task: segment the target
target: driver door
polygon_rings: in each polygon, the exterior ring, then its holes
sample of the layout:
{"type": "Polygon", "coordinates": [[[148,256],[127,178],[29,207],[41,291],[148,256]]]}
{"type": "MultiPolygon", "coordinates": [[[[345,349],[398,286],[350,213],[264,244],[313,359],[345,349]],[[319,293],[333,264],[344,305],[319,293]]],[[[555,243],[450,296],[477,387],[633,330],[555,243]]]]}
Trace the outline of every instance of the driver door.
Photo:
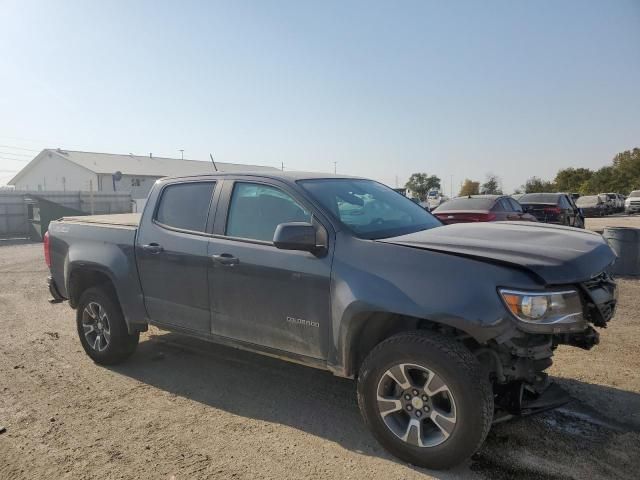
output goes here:
{"type": "Polygon", "coordinates": [[[278,224],[289,222],[313,222],[323,229],[327,228],[315,221],[309,208],[283,185],[270,184],[266,182],[225,180],[220,208],[225,214],[216,217],[215,236],[209,240],[208,253],[211,259],[208,270],[211,308],[211,330],[213,334],[274,349],[320,359],[326,358],[327,338],[330,326],[330,293],[332,245],[322,257],[303,251],[281,250],[272,245],[273,235],[278,224]]]}

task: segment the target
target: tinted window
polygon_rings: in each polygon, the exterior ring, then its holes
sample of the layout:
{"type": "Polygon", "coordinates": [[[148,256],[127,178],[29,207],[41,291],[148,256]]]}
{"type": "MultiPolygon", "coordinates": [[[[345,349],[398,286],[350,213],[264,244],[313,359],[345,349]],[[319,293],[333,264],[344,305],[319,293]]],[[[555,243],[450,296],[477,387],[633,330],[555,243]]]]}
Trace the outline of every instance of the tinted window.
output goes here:
{"type": "Polygon", "coordinates": [[[163,191],[156,216],[156,221],[164,225],[181,229],[199,232],[204,232],[205,230],[210,203],[215,183],[211,182],[192,182],[172,185],[166,187],[163,191]]]}
{"type": "Polygon", "coordinates": [[[442,211],[455,210],[488,210],[492,208],[496,199],[493,197],[459,197],[450,200],[441,205],[438,209],[442,211]]]}
{"type": "Polygon", "coordinates": [[[311,214],[301,206],[290,196],[277,188],[259,184],[245,183],[235,183],[227,223],[226,235],[236,237],[267,241],[271,242],[276,228],[280,223],[295,222],[311,222],[311,214]]]}
{"type": "Polygon", "coordinates": [[[420,231],[442,225],[440,221],[410,200],[391,189],[375,181],[355,179],[324,179],[302,181],[298,182],[329,213],[348,229],[361,238],[373,239],[386,238],[420,231]]]}
{"type": "Polygon", "coordinates": [[[556,204],[558,201],[560,195],[551,193],[532,193],[530,194],[526,194],[519,198],[519,202],[522,204],[531,203],[539,203],[556,204]]]}
{"type": "Polygon", "coordinates": [[[517,201],[512,198],[509,198],[508,200],[512,206],[513,210],[520,213],[523,213],[523,210],[521,206],[517,201]]]}
{"type": "Polygon", "coordinates": [[[510,209],[505,208],[505,204],[503,203],[498,199],[499,200],[496,200],[493,209],[492,207],[492,211],[498,212],[502,212],[510,209]]]}
{"type": "Polygon", "coordinates": [[[637,191],[632,191],[629,195],[629,197],[640,197],[640,190],[635,190],[637,191]]]}
{"type": "Polygon", "coordinates": [[[567,209],[572,208],[571,205],[565,196],[561,196],[563,197],[560,197],[560,207],[563,209],[567,209]]]}
{"type": "Polygon", "coordinates": [[[502,206],[505,211],[510,212],[514,210],[511,204],[507,198],[503,198],[499,200],[499,202],[502,206]]]}

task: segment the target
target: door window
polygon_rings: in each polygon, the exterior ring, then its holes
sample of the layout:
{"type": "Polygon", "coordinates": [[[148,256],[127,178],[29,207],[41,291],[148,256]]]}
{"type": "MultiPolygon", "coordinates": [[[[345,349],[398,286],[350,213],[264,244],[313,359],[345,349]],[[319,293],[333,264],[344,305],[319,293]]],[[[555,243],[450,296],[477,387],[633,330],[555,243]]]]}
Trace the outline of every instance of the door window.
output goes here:
{"type": "Polygon", "coordinates": [[[511,204],[511,205],[514,211],[519,213],[523,213],[523,211],[522,206],[514,199],[510,198],[506,200],[511,204]]]}
{"type": "Polygon", "coordinates": [[[163,191],[156,215],[155,220],[162,225],[179,229],[197,232],[204,232],[206,227],[207,219],[208,214],[215,182],[187,182],[167,186],[163,191]]]}
{"type": "Polygon", "coordinates": [[[311,222],[311,214],[289,195],[274,187],[260,184],[237,182],[234,187],[229,210],[226,229],[227,236],[272,242],[274,233],[277,226],[282,223],[293,222],[311,222]]]}
{"type": "Polygon", "coordinates": [[[505,198],[501,198],[499,201],[499,202],[502,206],[503,210],[507,212],[511,212],[515,210],[514,209],[511,203],[505,198]]]}
{"type": "Polygon", "coordinates": [[[572,209],[572,207],[570,203],[565,196],[561,196],[560,199],[560,208],[565,209],[572,209]]]}

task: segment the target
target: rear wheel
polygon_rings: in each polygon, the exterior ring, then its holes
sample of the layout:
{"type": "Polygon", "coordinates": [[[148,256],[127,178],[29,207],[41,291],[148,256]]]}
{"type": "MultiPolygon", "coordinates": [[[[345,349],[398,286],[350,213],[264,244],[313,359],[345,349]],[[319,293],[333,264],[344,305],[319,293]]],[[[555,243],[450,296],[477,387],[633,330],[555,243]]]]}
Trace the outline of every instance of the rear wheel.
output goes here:
{"type": "Polygon", "coordinates": [[[139,338],[139,333],[129,334],[123,315],[114,295],[107,288],[94,287],[87,290],[81,295],[77,310],[77,329],[81,343],[85,351],[96,363],[108,365],[121,362],[130,356],[136,349],[139,338]]]}
{"type": "Polygon", "coordinates": [[[472,455],[480,446],[488,433],[493,417],[493,398],[491,386],[478,361],[465,347],[453,340],[431,332],[410,332],[391,337],[380,344],[369,354],[362,366],[358,380],[358,402],[365,421],[375,437],[384,448],[399,458],[417,466],[440,469],[452,467],[472,455]]]}

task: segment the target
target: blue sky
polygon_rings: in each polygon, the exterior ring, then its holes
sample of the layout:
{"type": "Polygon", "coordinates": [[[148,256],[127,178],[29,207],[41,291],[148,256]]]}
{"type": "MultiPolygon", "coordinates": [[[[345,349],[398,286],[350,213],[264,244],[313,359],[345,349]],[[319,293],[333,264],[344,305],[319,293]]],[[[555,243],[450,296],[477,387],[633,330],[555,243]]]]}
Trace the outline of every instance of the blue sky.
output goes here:
{"type": "Polygon", "coordinates": [[[299,170],[332,171],[336,161],[338,172],[372,177],[394,186],[403,184],[413,171],[439,174],[448,193],[452,174],[455,192],[465,177],[482,180],[489,171],[500,175],[508,192],[533,175],[552,178],[558,168],[572,166],[601,167],[620,151],[640,146],[640,1],[493,1],[451,2],[267,1],[48,1],[0,0],[0,186],[39,149],[49,147],[108,152],[180,156],[179,149],[185,149],[185,158],[206,159],[211,151],[219,161],[265,164],[299,170]]]}

